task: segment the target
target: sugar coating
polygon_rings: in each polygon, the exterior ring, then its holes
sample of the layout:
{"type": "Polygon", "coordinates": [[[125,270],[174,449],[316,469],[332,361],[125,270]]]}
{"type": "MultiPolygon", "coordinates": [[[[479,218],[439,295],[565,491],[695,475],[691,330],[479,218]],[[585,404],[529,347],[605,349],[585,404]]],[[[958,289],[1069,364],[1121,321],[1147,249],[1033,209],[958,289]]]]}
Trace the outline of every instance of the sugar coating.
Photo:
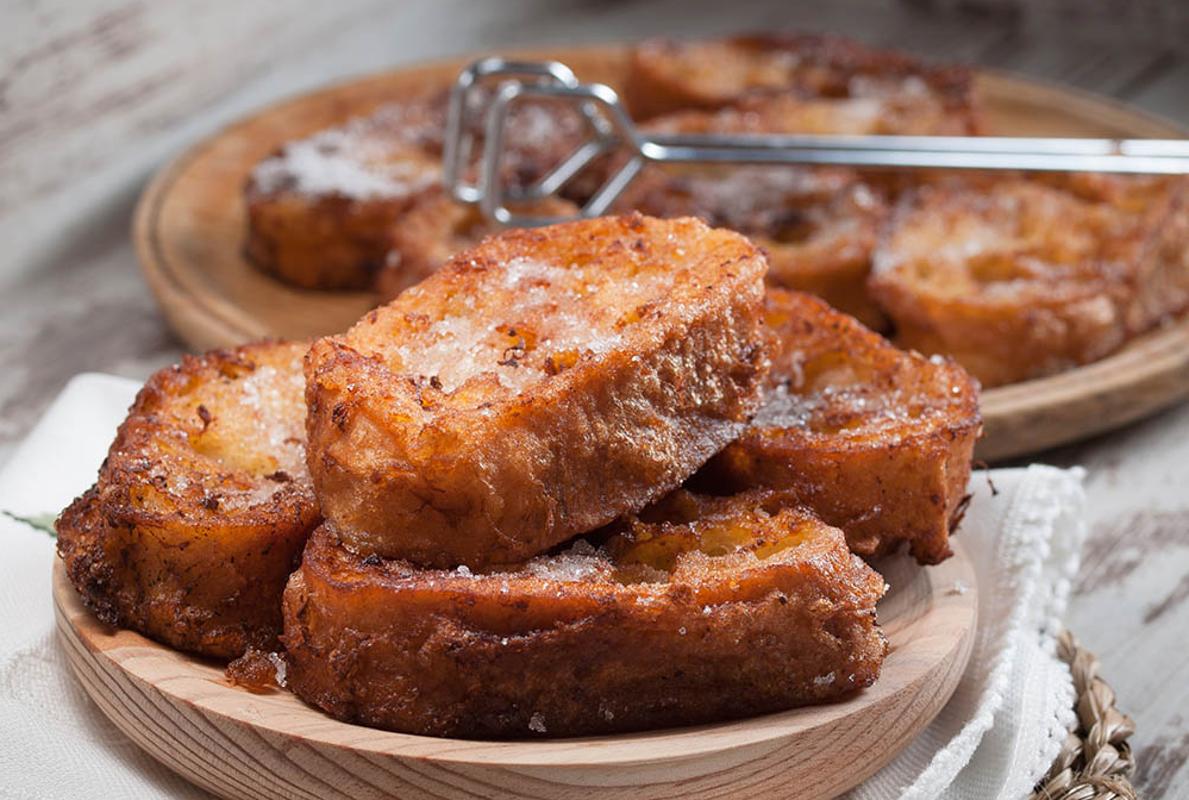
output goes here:
{"type": "Polygon", "coordinates": [[[408,113],[405,106],[388,105],[370,117],[354,119],[341,127],[322,131],[307,138],[286,143],[279,154],[259,163],[252,173],[253,187],[265,194],[286,191],[312,196],[335,195],[362,200],[406,196],[440,181],[440,164],[418,148],[418,141],[427,135],[422,116],[408,113]]]}
{"type": "MultiPolygon", "coordinates": [[[[939,370],[932,376],[917,376],[928,383],[929,401],[923,403],[921,393],[927,389],[918,382],[902,386],[897,384],[885,385],[889,378],[866,374],[843,364],[816,379],[811,386],[804,378],[805,356],[796,351],[788,368],[789,378],[766,389],[763,404],[753,419],[753,427],[793,430],[824,434],[841,439],[870,436],[874,431],[899,429],[921,420],[950,413],[949,403],[961,404],[965,388],[949,382],[953,379],[948,370],[939,370]]],[[[930,362],[935,368],[947,363],[941,359],[930,362]]]]}
{"type": "MultiPolygon", "coordinates": [[[[866,386],[827,386],[815,392],[802,394],[781,385],[769,389],[765,394],[764,404],[752,421],[756,428],[799,429],[844,438],[850,436],[865,437],[882,428],[895,428],[932,415],[943,415],[947,410],[944,404],[922,405],[913,399],[910,392],[891,391],[881,396],[874,396],[866,386]]],[[[955,397],[962,393],[962,387],[950,386],[947,393],[955,397]]]]}
{"type": "Polygon", "coordinates": [[[287,686],[287,680],[288,664],[284,657],[278,652],[268,652],[267,657],[274,669],[276,684],[283,688],[287,686]]]}
{"type": "Polygon", "coordinates": [[[198,506],[217,513],[244,511],[270,503],[281,491],[309,483],[304,440],[304,378],[300,364],[304,346],[279,344],[251,346],[243,355],[193,369],[183,365],[175,374],[182,380],[168,387],[164,396],[139,415],[149,439],[135,438],[124,448],[113,446],[110,458],[137,464],[143,471],[144,485],[135,487],[135,502],[141,510],[171,513],[180,505],[198,506]]]}
{"type": "Polygon", "coordinates": [[[517,104],[509,122],[509,133],[515,138],[515,146],[526,149],[543,148],[553,144],[559,135],[560,126],[558,113],[553,109],[537,103],[517,104]]]}
{"type": "Polygon", "coordinates": [[[893,77],[877,75],[859,74],[850,77],[847,83],[849,95],[853,98],[889,98],[900,97],[923,98],[929,97],[932,93],[927,83],[919,76],[893,77]]]}
{"type": "MultiPolygon", "coordinates": [[[[501,269],[491,269],[485,279],[502,297],[511,291],[513,300],[489,315],[470,298],[458,311],[403,335],[404,344],[394,349],[394,369],[408,373],[448,394],[486,374],[494,374],[502,389],[515,396],[581,358],[599,358],[622,346],[623,336],[595,296],[599,291],[607,292],[606,275],[596,266],[557,265],[522,257],[510,259],[501,269]]],[[[614,285],[614,306],[623,311],[662,298],[675,282],[672,272],[649,270],[614,285]]],[[[482,305],[483,286],[474,293],[482,305]]]]}
{"type": "Polygon", "coordinates": [[[525,570],[530,574],[540,579],[563,582],[580,582],[609,576],[612,566],[608,556],[586,540],[578,539],[566,550],[553,555],[535,558],[526,563],[525,570]]]}
{"type": "Polygon", "coordinates": [[[267,443],[268,450],[287,463],[299,463],[304,457],[304,448],[300,440],[293,437],[292,431],[274,423],[279,419],[284,419],[292,408],[294,397],[303,397],[305,385],[303,373],[299,370],[280,371],[276,367],[266,364],[259,366],[240,381],[243,405],[256,412],[250,417],[256,431],[267,443]]]}
{"type": "Polygon", "coordinates": [[[808,426],[817,405],[814,399],[790,390],[787,386],[782,385],[766,391],[764,403],[753,419],[753,426],[761,427],[803,428],[808,426]]]}

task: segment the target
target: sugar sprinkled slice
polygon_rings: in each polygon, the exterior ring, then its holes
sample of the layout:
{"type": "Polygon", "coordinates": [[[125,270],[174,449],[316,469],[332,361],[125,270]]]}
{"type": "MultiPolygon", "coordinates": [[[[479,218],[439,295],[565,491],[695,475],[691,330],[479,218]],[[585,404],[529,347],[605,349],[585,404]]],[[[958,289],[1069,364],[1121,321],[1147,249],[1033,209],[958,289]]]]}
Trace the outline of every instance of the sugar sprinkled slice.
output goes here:
{"type": "Polygon", "coordinates": [[[287,143],[278,154],[261,162],[252,172],[254,188],[263,193],[290,191],[308,195],[338,195],[354,199],[370,199],[406,195],[438,182],[441,171],[436,160],[418,146],[417,141],[427,133],[426,128],[431,122],[424,113],[394,105],[385,107],[371,116],[352,120],[340,127],[321,131],[306,138],[287,143]]]}

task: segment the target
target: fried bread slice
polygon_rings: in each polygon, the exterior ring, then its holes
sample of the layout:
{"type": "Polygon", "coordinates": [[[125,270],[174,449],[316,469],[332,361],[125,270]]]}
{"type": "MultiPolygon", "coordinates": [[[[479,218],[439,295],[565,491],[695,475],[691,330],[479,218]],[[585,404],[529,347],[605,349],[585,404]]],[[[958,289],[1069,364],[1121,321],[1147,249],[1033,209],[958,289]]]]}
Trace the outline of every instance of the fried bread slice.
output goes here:
{"type": "Polygon", "coordinates": [[[838,169],[766,166],[725,169],[686,169],[677,172],[651,168],[642,173],[618,201],[618,207],[660,217],[696,216],[716,227],[726,227],[744,234],[765,252],[769,264],[768,285],[810,292],[873,328],[881,328],[887,320],[870,298],[866,287],[873,250],[888,208],[880,192],[873,190],[852,170],[838,169]]]}
{"type": "MultiPolygon", "coordinates": [[[[439,188],[446,109],[446,93],[433,91],[420,98],[384,105],[373,113],[289,143],[254,168],[245,190],[248,212],[247,255],[260,268],[293,285],[316,289],[370,289],[391,251],[391,227],[400,220],[421,193],[439,188]]],[[[566,157],[587,136],[586,123],[579,112],[568,104],[545,100],[516,104],[508,116],[502,172],[511,185],[528,185],[566,157]]],[[[478,103],[489,102],[489,95],[480,93],[478,103]]],[[[474,131],[481,147],[482,130],[474,131]]]]}
{"type": "Polygon", "coordinates": [[[898,343],[924,352],[952,355],[986,386],[996,386],[1049,374],[1100,359],[1130,339],[1189,306],[1189,179],[1079,175],[1060,176],[951,179],[919,188],[902,199],[876,251],[870,285],[874,297],[894,321],[898,343]]]}
{"type": "Polygon", "coordinates": [[[363,319],[345,335],[316,341],[307,358],[309,465],[324,513],[357,550],[434,566],[516,563],[639,508],[680,484],[710,456],[740,433],[757,406],[767,363],[767,341],[762,318],[764,258],[744,237],[690,219],[663,221],[632,214],[503,233],[453,257],[441,270],[363,319]]]}
{"type": "Polygon", "coordinates": [[[762,408],[747,431],[712,460],[696,481],[721,493],[766,486],[792,492],[826,522],[844,529],[852,551],[869,558],[907,545],[920,563],[936,564],[951,555],[947,537],[961,520],[974,443],[981,430],[976,384],[959,366],[945,359],[901,351],[854,320],[810,296],[771,289],[767,301],[767,321],[777,340],[762,408]]]}
{"type": "Polygon", "coordinates": [[[293,285],[314,289],[368,289],[388,250],[388,230],[419,192],[441,181],[440,142],[445,110],[436,98],[417,101],[383,106],[372,114],[285,144],[279,151],[253,168],[245,190],[248,215],[247,255],[260,268],[293,285]]]}
{"type": "Polygon", "coordinates": [[[289,573],[295,567],[308,534],[321,519],[305,463],[302,359],[308,347],[302,343],[265,343],[193,357],[153,375],[139,393],[102,466],[95,486],[76,500],[57,520],[58,551],[85,604],[105,623],[130,628],[176,648],[218,658],[234,658],[250,647],[272,647],[280,630],[280,597],[289,573]]]}
{"type": "Polygon", "coordinates": [[[883,579],[847,550],[843,535],[783,498],[760,492],[731,498],[705,498],[679,491],[640,516],[554,554],[496,571],[421,569],[406,562],[354,555],[331,525],[316,530],[285,592],[284,609],[289,686],[299,697],[339,719],[414,734],[468,738],[510,738],[591,735],[718,721],[837,699],[875,682],[887,647],[875,621],[875,605],[886,588],[883,579]]]}
{"type": "MultiPolygon", "coordinates": [[[[454,254],[476,245],[484,238],[503,229],[485,217],[477,207],[456,203],[441,190],[432,190],[424,193],[413,202],[407,213],[395,222],[390,229],[390,247],[385,264],[376,277],[376,291],[386,300],[394,298],[403,290],[419,282],[434,272],[454,254]]],[[[532,203],[521,209],[535,215],[565,218],[578,217],[578,206],[560,198],[549,197],[532,203]]]]}
{"type": "Polygon", "coordinates": [[[788,127],[789,132],[940,133],[968,134],[976,132],[977,118],[971,72],[962,67],[932,67],[902,53],[870,48],[851,40],[836,37],[792,34],[740,36],[726,39],[684,42],[660,39],[646,41],[633,49],[624,93],[635,116],[642,119],[680,111],[715,110],[747,100],[780,98],[786,115],[795,111],[809,127],[788,127]]]}

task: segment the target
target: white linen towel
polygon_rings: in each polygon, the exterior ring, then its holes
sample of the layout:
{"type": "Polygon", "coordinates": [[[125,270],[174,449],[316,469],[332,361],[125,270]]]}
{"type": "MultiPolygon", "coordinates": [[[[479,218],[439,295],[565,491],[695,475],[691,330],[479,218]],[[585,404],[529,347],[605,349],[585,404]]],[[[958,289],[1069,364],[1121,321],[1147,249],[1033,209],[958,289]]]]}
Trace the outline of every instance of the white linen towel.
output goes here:
{"type": "MultiPolygon", "coordinates": [[[[1055,640],[1084,538],[1082,472],[1035,466],[1025,469],[976,472],[970,487],[974,497],[959,535],[976,568],[979,593],[979,627],[970,663],[956,692],[937,719],[890,764],[849,795],[857,800],[891,798],[1016,799],[1025,797],[1057,753],[1065,733],[1074,723],[1072,682],[1067,668],[1054,656],[1055,640]]],[[[0,473],[0,585],[0,797],[45,800],[95,796],[118,800],[159,796],[182,798],[210,797],[140,751],[103,716],[73,679],[55,635],[50,579],[55,547],[49,534],[36,528],[89,486],[138,386],[132,381],[101,375],[79,375],[69,384],[0,473]]]]}

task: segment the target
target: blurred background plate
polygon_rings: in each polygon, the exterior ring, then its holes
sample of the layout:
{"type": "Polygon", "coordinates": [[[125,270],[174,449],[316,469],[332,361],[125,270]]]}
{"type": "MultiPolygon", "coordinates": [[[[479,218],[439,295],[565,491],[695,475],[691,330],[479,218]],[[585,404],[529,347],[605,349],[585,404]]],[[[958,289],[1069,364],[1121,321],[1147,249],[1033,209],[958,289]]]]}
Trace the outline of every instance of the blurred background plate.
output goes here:
{"type": "MultiPolygon", "coordinates": [[[[379,301],[370,293],[317,292],[289,287],[255,270],[242,254],[247,222],[242,187],[252,167],[279,145],[435,85],[447,85],[471,56],[362,77],[278,104],[234,124],[188,150],[158,173],[143,193],[135,214],[134,237],[144,274],[170,325],[193,349],[202,350],[264,338],[305,338],[342,331],[379,301]]],[[[989,461],[1022,456],[1118,427],[1168,406],[1189,395],[1189,321],[1182,320],[1140,338],[1104,360],[1062,374],[986,391],[981,402],[987,431],[975,455],[989,461]]],[[[1149,137],[1180,137],[1186,132],[1174,124],[1100,96],[995,72],[980,71],[976,87],[985,108],[988,133],[1006,135],[1149,137]]],[[[616,45],[524,51],[514,55],[532,59],[556,58],[572,66],[582,80],[619,84],[624,73],[627,49],[616,45]]]]}

